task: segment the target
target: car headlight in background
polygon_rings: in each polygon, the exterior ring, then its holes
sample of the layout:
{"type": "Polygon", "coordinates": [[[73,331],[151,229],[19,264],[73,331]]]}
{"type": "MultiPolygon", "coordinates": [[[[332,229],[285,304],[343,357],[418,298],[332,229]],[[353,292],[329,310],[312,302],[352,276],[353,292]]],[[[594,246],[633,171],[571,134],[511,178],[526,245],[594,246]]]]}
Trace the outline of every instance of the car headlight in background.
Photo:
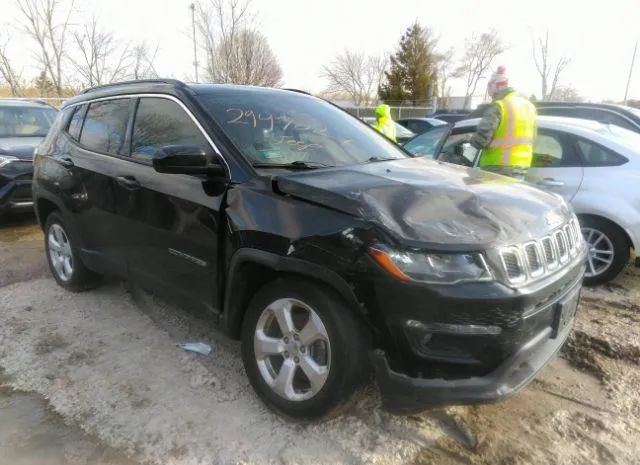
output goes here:
{"type": "Polygon", "coordinates": [[[392,275],[401,280],[440,284],[453,284],[466,281],[489,281],[494,278],[482,254],[447,254],[395,251],[382,246],[369,247],[370,253],[377,263],[392,275]]]}
{"type": "Polygon", "coordinates": [[[0,168],[13,162],[18,161],[18,158],[11,156],[4,155],[0,155],[0,168]]]}

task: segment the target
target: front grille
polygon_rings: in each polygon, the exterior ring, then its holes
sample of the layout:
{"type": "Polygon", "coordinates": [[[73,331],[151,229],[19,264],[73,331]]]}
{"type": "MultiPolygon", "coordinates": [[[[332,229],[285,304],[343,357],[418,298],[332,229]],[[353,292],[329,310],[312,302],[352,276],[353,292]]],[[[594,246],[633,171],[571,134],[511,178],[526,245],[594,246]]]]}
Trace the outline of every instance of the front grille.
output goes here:
{"type": "Polygon", "coordinates": [[[513,282],[517,282],[525,279],[524,268],[522,263],[520,257],[518,249],[514,247],[513,249],[502,251],[502,261],[505,268],[506,273],[509,280],[513,282]]]}
{"type": "Polygon", "coordinates": [[[575,257],[582,248],[584,242],[582,238],[577,220],[574,218],[566,224],[541,239],[503,248],[499,251],[504,273],[508,281],[512,283],[517,283],[546,276],[567,264],[575,257]]]}

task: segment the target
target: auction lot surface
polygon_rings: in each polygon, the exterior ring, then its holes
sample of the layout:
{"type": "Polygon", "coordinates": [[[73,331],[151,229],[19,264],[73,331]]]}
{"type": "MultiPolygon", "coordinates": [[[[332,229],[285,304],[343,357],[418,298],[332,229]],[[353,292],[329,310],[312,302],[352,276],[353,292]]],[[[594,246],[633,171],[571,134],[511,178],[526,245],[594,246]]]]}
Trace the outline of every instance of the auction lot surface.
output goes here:
{"type": "Polygon", "coordinates": [[[94,291],[74,295],[58,287],[48,273],[41,232],[29,217],[0,222],[0,464],[25,465],[236,464],[588,464],[640,464],[640,269],[629,267],[613,284],[584,291],[574,334],[562,357],[552,362],[526,390],[500,404],[440,409],[409,417],[395,417],[381,411],[375,388],[361,394],[354,407],[339,418],[318,425],[304,426],[287,422],[270,413],[253,394],[240,363],[239,344],[224,337],[205,315],[189,312],[120,282],[110,281],[94,291]],[[206,341],[215,347],[209,357],[183,352],[174,345],[187,341],[206,341]]]}

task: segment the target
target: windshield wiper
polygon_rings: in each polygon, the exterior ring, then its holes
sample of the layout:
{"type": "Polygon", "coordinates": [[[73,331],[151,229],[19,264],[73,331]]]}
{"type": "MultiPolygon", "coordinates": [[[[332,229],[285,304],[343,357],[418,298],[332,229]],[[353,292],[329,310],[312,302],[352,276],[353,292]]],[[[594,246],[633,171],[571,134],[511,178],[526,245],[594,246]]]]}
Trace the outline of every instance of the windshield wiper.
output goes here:
{"type": "Polygon", "coordinates": [[[283,163],[279,164],[273,163],[253,163],[252,166],[256,168],[280,168],[289,169],[306,170],[322,168],[329,168],[335,166],[318,162],[298,160],[290,163],[283,163]]]}
{"type": "Polygon", "coordinates": [[[399,158],[387,158],[381,157],[373,156],[369,158],[365,163],[379,162],[386,161],[396,160],[399,158]]]}

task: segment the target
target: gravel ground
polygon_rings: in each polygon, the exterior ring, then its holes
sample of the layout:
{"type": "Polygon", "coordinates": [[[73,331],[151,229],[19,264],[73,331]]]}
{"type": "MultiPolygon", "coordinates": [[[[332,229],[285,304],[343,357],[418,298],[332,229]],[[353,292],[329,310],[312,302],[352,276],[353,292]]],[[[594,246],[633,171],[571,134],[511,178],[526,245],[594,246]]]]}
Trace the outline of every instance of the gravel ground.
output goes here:
{"type": "MultiPolygon", "coordinates": [[[[637,329],[640,318],[640,270],[630,267],[614,284],[584,292],[575,332],[561,359],[554,360],[528,388],[505,402],[486,406],[441,408],[410,417],[396,417],[382,412],[376,390],[370,387],[360,394],[355,406],[338,419],[307,427],[287,422],[270,413],[254,395],[242,370],[238,344],[219,333],[206,315],[186,311],[142,291],[118,282],[108,282],[94,291],[74,295],[59,288],[48,275],[39,228],[28,222],[0,226],[0,385],[45,399],[50,409],[100,447],[108,447],[138,463],[187,465],[204,464],[519,464],[540,463],[563,464],[637,464],[640,453],[640,343],[637,329]],[[215,347],[208,357],[181,351],[175,344],[186,341],[206,341],[215,347]]],[[[0,432],[7,427],[6,415],[0,415],[0,432]]],[[[0,434],[0,464],[3,444],[0,434]]]]}

